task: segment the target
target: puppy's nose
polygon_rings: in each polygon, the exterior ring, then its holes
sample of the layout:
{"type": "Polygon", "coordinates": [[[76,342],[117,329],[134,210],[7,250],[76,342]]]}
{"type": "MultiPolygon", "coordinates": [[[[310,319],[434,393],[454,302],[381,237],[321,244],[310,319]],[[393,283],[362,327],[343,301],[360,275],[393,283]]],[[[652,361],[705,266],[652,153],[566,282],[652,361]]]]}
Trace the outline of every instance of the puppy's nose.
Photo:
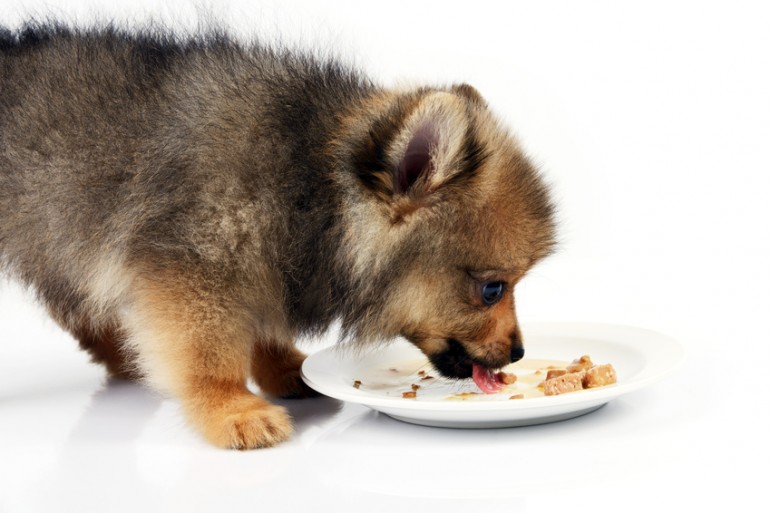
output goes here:
{"type": "Polygon", "coordinates": [[[510,360],[512,363],[517,361],[523,358],[525,351],[518,330],[516,330],[510,335],[511,345],[510,360]]]}
{"type": "Polygon", "coordinates": [[[520,346],[515,346],[511,349],[510,360],[513,363],[518,361],[524,357],[525,351],[523,347],[523,346],[518,345],[520,346]]]}

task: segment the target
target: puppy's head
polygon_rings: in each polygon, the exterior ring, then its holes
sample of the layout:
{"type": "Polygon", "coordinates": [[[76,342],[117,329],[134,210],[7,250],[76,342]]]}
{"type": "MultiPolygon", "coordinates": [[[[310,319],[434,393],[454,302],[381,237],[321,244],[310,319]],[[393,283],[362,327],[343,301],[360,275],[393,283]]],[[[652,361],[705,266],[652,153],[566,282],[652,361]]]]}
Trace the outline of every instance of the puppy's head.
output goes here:
{"type": "Polygon", "coordinates": [[[364,340],[402,335],[420,348],[444,376],[462,378],[503,366],[524,356],[523,341],[515,311],[514,288],[528,270],[551,251],[554,244],[553,208],[542,180],[507,131],[494,119],[480,95],[469,86],[463,85],[444,90],[428,90],[373,97],[345,121],[346,133],[343,144],[347,156],[338,179],[345,182],[347,193],[341,210],[345,235],[340,254],[354,291],[343,313],[343,331],[364,340]]]}

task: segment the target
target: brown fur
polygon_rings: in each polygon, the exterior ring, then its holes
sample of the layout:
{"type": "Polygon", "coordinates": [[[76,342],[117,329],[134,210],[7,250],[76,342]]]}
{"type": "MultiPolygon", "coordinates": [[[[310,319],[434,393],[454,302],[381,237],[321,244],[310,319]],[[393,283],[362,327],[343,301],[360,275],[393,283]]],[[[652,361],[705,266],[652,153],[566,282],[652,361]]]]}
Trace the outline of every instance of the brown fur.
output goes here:
{"type": "Polygon", "coordinates": [[[300,375],[300,369],[306,355],[294,347],[291,341],[283,344],[269,343],[258,341],[253,346],[251,371],[252,376],[259,387],[266,394],[287,399],[311,397],[318,394],[303,382],[300,375]]]}
{"type": "Polygon", "coordinates": [[[269,446],[289,438],[292,428],[286,411],[247,391],[250,376],[266,395],[301,398],[313,394],[298,375],[304,355],[293,346],[297,336],[321,332],[339,319],[343,340],[363,346],[404,336],[421,348],[442,374],[458,378],[468,377],[472,364],[495,368],[510,362],[523,342],[512,298],[515,284],[554,247],[553,209],[539,175],[475,89],[465,84],[400,91],[384,89],[336,62],[257,45],[243,47],[221,34],[183,40],[168,34],[129,34],[112,29],[90,30],[32,26],[17,32],[0,30],[0,265],[11,275],[34,288],[55,319],[114,376],[138,379],[179,398],[189,420],[215,445],[241,449],[269,446]],[[483,286],[491,282],[504,282],[504,293],[493,305],[482,302],[483,286]]]}
{"type": "Polygon", "coordinates": [[[91,327],[86,323],[74,329],[72,333],[75,339],[79,341],[80,347],[90,353],[94,362],[104,364],[110,375],[116,378],[130,380],[136,380],[141,377],[134,362],[135,357],[124,344],[126,338],[113,326],[101,326],[97,328],[91,327]]]}

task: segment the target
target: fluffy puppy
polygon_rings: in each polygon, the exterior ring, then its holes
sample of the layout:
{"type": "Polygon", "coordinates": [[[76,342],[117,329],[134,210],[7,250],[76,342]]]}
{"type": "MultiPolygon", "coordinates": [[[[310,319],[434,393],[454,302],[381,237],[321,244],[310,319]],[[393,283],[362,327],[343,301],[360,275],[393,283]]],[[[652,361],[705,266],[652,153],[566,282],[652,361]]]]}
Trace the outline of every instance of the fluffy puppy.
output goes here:
{"type": "Polygon", "coordinates": [[[220,34],[184,39],[166,34],[130,34],[114,29],[80,30],[54,26],[28,26],[17,32],[0,29],[0,265],[11,275],[34,289],[55,320],[115,376],[139,379],[179,399],[190,422],[214,445],[242,449],[271,446],[288,438],[293,430],[287,411],[248,391],[246,381],[251,376],[266,395],[297,398],[311,393],[298,376],[304,356],[293,345],[299,335],[319,332],[340,319],[343,338],[365,344],[403,336],[418,346],[444,376],[475,379],[483,389],[493,378],[493,370],[523,357],[523,346],[514,306],[513,287],[535,263],[551,252],[554,239],[553,208],[541,178],[474,88],[465,85],[398,91],[385,89],[339,63],[257,45],[240,45],[220,34]]]}

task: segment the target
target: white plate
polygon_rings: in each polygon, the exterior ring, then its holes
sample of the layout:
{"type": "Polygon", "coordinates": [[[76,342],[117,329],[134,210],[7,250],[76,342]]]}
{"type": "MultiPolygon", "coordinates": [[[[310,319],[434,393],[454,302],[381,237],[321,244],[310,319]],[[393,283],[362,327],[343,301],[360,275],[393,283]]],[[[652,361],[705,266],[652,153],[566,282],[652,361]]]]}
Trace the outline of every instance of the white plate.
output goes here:
{"type": "MultiPolygon", "coordinates": [[[[523,325],[527,360],[535,358],[568,361],[587,353],[595,363],[611,363],[617,371],[618,382],[614,385],[555,396],[508,400],[509,394],[474,396],[469,400],[447,399],[452,394],[478,390],[472,380],[454,380],[436,379],[421,381],[416,373],[420,369],[438,377],[424,355],[414,346],[402,339],[363,355],[338,347],[330,347],[308,356],[302,367],[302,378],[308,385],[322,394],[342,400],[362,404],[402,421],[431,426],[462,428],[486,428],[523,426],[564,420],[591,412],[616,397],[649,385],[673,371],[683,360],[683,349],[674,339],[649,330],[627,326],[587,323],[540,323],[523,325]],[[415,399],[406,399],[401,396],[413,381],[421,386],[415,399]],[[359,388],[353,386],[356,379],[362,382],[359,388]]],[[[520,375],[515,364],[506,369],[520,375]]]]}

